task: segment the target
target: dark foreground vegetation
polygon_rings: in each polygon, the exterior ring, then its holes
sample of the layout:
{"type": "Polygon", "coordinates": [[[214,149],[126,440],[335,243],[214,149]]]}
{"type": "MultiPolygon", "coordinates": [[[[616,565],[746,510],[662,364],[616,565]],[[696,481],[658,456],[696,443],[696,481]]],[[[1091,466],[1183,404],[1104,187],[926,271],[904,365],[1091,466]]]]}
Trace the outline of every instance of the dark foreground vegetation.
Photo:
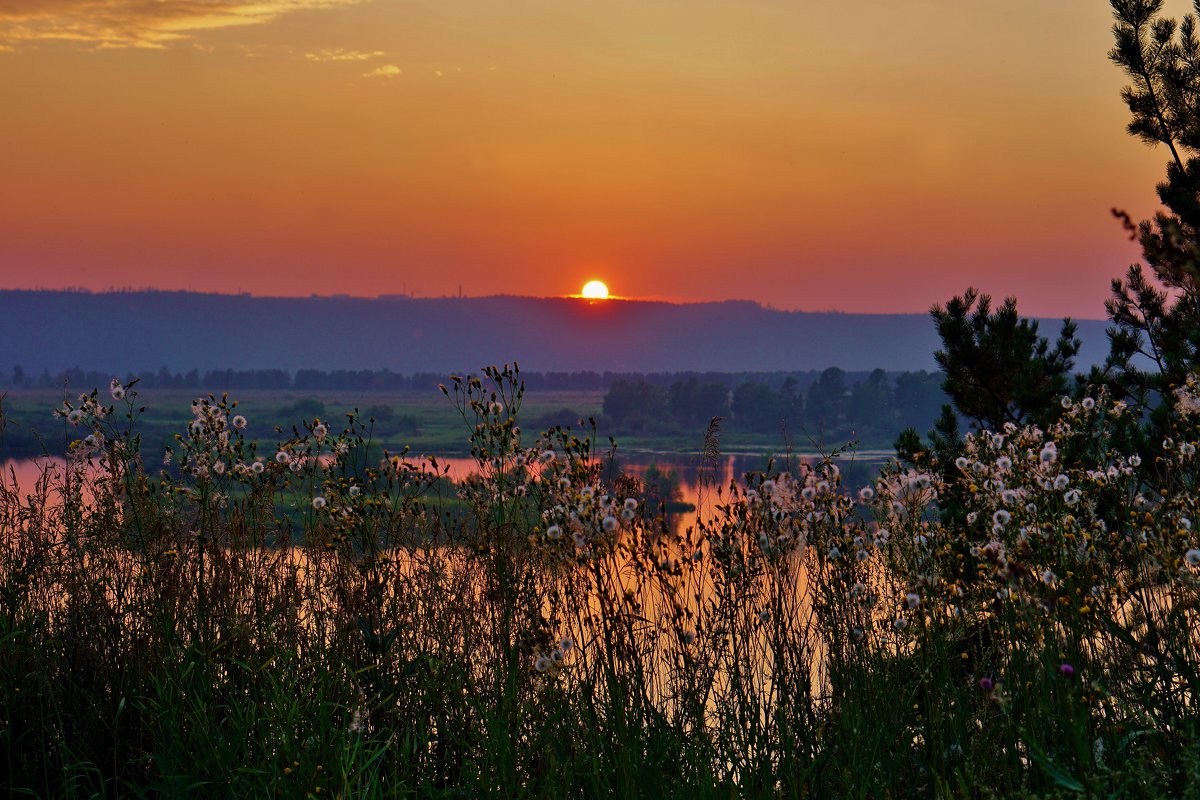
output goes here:
{"type": "Polygon", "coordinates": [[[512,370],[490,370],[448,388],[465,421],[481,474],[459,490],[466,515],[439,514],[437,469],[394,456],[366,463],[369,442],[356,418],[340,431],[317,419],[266,452],[241,436],[249,421],[225,398],[201,401],[165,465],[147,464],[137,453],[136,388],[113,383],[111,404],[92,394],[59,410],[81,432],[67,467],[24,496],[0,489],[0,670],[2,767],[11,785],[39,796],[151,795],[270,796],[888,796],[1087,793],[1150,797],[1196,789],[1197,625],[1200,555],[1193,532],[1196,385],[1179,391],[1166,472],[1110,447],[1131,416],[1103,392],[1064,402],[1053,428],[1017,427],[969,435],[947,473],[896,467],[865,487],[845,487],[833,463],[711,487],[711,507],[696,527],[672,533],[625,475],[604,480],[590,440],[563,429],[532,437],[518,430],[522,391],[512,370]],[[1163,477],[1161,494],[1142,487],[1163,477]]]}
{"type": "MultiPolygon", "coordinates": [[[[898,443],[902,458],[864,485],[848,483],[832,459],[709,486],[697,524],[676,531],[643,501],[639,481],[604,469],[588,429],[522,430],[523,388],[514,368],[452,379],[446,388],[479,469],[451,498],[435,464],[377,451],[363,420],[308,418],[268,449],[242,408],[223,396],[199,399],[169,453],[141,447],[138,385],[117,380],[58,408],[73,433],[68,461],[30,492],[0,481],[0,778],[13,794],[34,796],[395,797],[1200,797],[1200,473],[1200,160],[1200,46],[1193,19],[1175,27],[1152,0],[1115,0],[1117,46],[1111,57],[1130,74],[1131,131],[1172,151],[1159,217],[1131,228],[1147,261],[1113,284],[1111,358],[1086,376],[1071,373],[1078,346],[1069,322],[1052,344],[1007,301],[997,308],[973,290],[934,310],[950,408],[925,439],[910,429],[898,443]]],[[[702,452],[711,463],[720,453],[719,425],[709,423],[702,452]]]]}

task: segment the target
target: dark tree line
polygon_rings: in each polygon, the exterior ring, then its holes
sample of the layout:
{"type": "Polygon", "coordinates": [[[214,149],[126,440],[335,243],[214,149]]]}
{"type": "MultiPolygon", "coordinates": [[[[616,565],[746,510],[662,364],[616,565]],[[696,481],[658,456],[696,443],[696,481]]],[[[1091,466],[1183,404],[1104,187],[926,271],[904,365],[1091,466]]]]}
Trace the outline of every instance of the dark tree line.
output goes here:
{"type": "Polygon", "coordinates": [[[726,383],[691,377],[660,386],[643,377],[617,379],[604,399],[604,415],[618,430],[651,431],[668,427],[686,430],[701,430],[712,417],[724,417],[730,430],[767,434],[808,435],[829,438],[891,439],[905,427],[932,425],[946,400],[940,373],[906,372],[890,375],[880,368],[854,381],[845,371],[835,367],[824,370],[806,385],[794,376],[788,376],[776,387],[761,379],[746,380],[730,388],[726,383]]]}

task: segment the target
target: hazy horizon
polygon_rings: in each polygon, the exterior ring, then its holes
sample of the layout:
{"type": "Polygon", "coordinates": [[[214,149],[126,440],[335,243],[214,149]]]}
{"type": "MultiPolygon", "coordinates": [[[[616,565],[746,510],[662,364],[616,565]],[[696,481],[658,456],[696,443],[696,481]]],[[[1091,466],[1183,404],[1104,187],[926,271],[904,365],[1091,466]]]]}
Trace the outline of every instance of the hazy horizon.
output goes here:
{"type": "MultiPolygon", "coordinates": [[[[354,300],[484,300],[498,298],[574,301],[590,304],[609,303],[660,304],[680,306],[715,304],[750,304],[767,311],[813,315],[882,316],[928,316],[929,308],[918,311],[855,311],[837,308],[801,308],[783,307],[770,302],[746,297],[734,297],[703,299],[675,299],[663,297],[626,297],[614,295],[602,300],[590,300],[577,294],[541,295],[515,293],[463,294],[441,294],[381,293],[372,295],[344,293],[312,293],[304,294],[279,292],[265,293],[246,291],[215,291],[192,289],[173,289],[150,286],[113,286],[96,289],[78,286],[67,286],[55,288],[36,286],[32,287],[0,287],[0,292],[59,293],[80,293],[94,295],[151,294],[155,293],[209,295],[219,297],[243,297],[259,299],[302,300],[306,299],[329,300],[349,299],[354,300]]],[[[1064,319],[1070,315],[1036,315],[1026,312],[1018,297],[1018,307],[1023,316],[1044,320],[1064,319]]],[[[1071,316],[1075,321],[1108,322],[1106,315],[1092,316],[1071,316]]],[[[1005,298],[992,297],[993,305],[1005,298]]]]}

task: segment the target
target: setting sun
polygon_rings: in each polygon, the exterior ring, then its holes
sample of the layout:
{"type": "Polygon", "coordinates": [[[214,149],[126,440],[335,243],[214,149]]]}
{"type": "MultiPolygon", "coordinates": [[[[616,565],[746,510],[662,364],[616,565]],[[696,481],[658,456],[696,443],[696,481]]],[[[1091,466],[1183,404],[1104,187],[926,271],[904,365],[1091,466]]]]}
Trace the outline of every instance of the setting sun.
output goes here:
{"type": "Polygon", "coordinates": [[[581,297],[589,299],[608,299],[609,295],[608,287],[602,281],[596,280],[592,280],[585,284],[581,291],[581,297]]]}

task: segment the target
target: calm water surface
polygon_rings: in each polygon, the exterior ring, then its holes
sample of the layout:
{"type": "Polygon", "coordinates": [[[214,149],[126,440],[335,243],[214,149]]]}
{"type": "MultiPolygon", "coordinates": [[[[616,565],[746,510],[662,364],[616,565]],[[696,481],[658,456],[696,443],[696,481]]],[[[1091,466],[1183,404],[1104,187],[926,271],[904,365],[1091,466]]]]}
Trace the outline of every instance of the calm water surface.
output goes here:
{"type": "MultiPolygon", "coordinates": [[[[640,478],[652,465],[663,471],[673,471],[679,478],[683,501],[694,506],[695,511],[679,512],[671,515],[676,526],[685,527],[694,524],[698,516],[703,515],[719,500],[718,491],[726,492],[731,480],[740,481],[746,472],[767,469],[767,458],[760,455],[735,454],[722,456],[714,468],[702,471],[700,456],[692,454],[629,452],[619,458],[619,468],[623,472],[640,478]]],[[[11,459],[0,462],[4,485],[16,488],[22,495],[35,491],[38,479],[46,468],[60,470],[65,463],[61,458],[40,458],[36,459],[11,459]]],[[[866,475],[874,472],[893,454],[883,451],[867,451],[841,462],[848,476],[847,488],[853,489],[866,480],[866,475]]],[[[476,461],[467,457],[437,455],[438,464],[449,468],[448,476],[456,481],[477,472],[476,461]]],[[[773,471],[794,470],[798,464],[817,460],[815,455],[792,456],[790,465],[785,458],[775,459],[773,471]]]]}

